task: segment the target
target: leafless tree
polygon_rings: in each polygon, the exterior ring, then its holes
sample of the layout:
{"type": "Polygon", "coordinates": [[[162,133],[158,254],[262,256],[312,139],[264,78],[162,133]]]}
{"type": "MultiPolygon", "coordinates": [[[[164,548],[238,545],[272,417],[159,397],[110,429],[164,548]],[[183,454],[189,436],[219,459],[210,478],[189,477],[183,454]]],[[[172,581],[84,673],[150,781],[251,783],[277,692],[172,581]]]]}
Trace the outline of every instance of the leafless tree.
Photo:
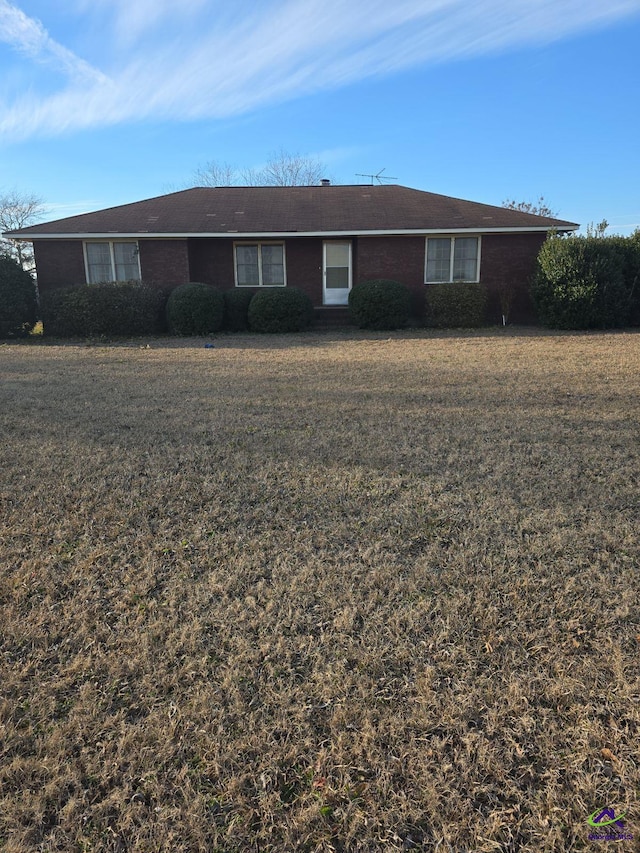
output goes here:
{"type": "Polygon", "coordinates": [[[204,165],[198,168],[194,173],[193,177],[197,186],[215,187],[230,186],[239,184],[239,173],[237,168],[226,162],[210,161],[204,165]]]}
{"type": "Polygon", "coordinates": [[[326,177],[326,166],[316,158],[280,150],[271,154],[269,160],[264,168],[257,173],[262,183],[269,186],[307,186],[318,185],[322,179],[326,177]]]}
{"type": "MultiPolygon", "coordinates": [[[[45,210],[43,200],[34,194],[23,193],[14,188],[0,193],[0,232],[16,230],[29,226],[42,218],[45,210]]],[[[35,267],[32,244],[8,238],[0,238],[0,251],[11,256],[28,272],[35,273],[35,267]]]]}
{"type": "Polygon", "coordinates": [[[557,216],[557,211],[554,211],[546,202],[542,194],[536,202],[529,202],[525,201],[517,202],[511,199],[503,200],[502,207],[536,215],[545,217],[554,218],[557,216]]]}
{"type": "Polygon", "coordinates": [[[255,186],[305,186],[318,185],[323,178],[327,177],[326,165],[316,158],[280,149],[270,155],[266,165],[260,169],[239,169],[225,162],[212,161],[194,172],[194,179],[199,186],[230,186],[234,185],[255,186]]]}

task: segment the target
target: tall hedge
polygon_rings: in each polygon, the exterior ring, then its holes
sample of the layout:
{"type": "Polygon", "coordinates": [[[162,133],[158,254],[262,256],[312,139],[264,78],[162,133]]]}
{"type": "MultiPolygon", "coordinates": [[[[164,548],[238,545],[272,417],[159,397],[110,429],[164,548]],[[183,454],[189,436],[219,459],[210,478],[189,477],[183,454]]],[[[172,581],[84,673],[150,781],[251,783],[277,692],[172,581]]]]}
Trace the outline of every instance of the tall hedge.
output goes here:
{"type": "Polygon", "coordinates": [[[27,335],[36,323],[37,317],[37,299],[34,279],[13,259],[7,255],[0,255],[0,338],[22,337],[27,335]]]}
{"type": "Polygon", "coordinates": [[[532,292],[541,323],[552,327],[570,329],[609,328],[620,327],[640,322],[640,234],[630,238],[618,237],[572,236],[568,237],[552,236],[543,245],[539,254],[532,292]]]}
{"type": "Polygon", "coordinates": [[[410,297],[409,292],[405,285],[395,280],[383,279],[376,279],[361,282],[354,286],[349,294],[349,306],[351,315],[356,325],[363,329],[382,330],[391,330],[403,327],[408,321],[410,310],[410,297]]]}
{"type": "Polygon", "coordinates": [[[40,310],[44,335],[59,337],[132,336],[155,334],[164,330],[164,306],[167,295],[161,290],[138,281],[78,285],[46,291],[40,297],[40,310]]]}
{"type": "Polygon", "coordinates": [[[611,238],[617,242],[624,256],[623,269],[626,289],[628,293],[629,303],[629,312],[628,323],[632,326],[640,326],[640,227],[629,237],[625,238],[621,237],[611,238]]]}

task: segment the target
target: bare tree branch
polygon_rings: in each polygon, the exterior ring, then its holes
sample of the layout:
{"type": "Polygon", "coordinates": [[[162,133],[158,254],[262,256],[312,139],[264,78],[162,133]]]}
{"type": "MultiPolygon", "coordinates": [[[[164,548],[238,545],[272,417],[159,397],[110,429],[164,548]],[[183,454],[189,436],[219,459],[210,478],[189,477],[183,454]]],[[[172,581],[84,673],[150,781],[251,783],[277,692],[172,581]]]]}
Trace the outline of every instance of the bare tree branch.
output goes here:
{"type": "MultiPolygon", "coordinates": [[[[34,194],[22,193],[15,188],[0,193],[0,232],[16,230],[26,227],[41,219],[44,213],[43,200],[34,194]]],[[[32,245],[18,240],[0,237],[0,251],[15,259],[28,272],[35,273],[35,266],[32,245]]]]}
{"type": "Polygon", "coordinates": [[[197,169],[194,174],[194,179],[199,186],[230,186],[234,185],[255,186],[303,186],[318,185],[323,178],[327,177],[326,165],[316,158],[280,149],[271,153],[265,166],[259,170],[248,168],[239,171],[235,166],[222,162],[212,161],[197,169]]]}
{"type": "Polygon", "coordinates": [[[239,181],[239,174],[236,167],[226,162],[219,162],[214,160],[207,163],[203,166],[198,168],[194,173],[194,180],[198,186],[215,187],[230,186],[237,185],[239,181]]]}
{"type": "Polygon", "coordinates": [[[271,154],[269,160],[263,170],[258,173],[264,185],[273,186],[305,186],[318,185],[326,175],[326,166],[317,159],[295,153],[290,153],[281,148],[280,150],[271,154]]]}

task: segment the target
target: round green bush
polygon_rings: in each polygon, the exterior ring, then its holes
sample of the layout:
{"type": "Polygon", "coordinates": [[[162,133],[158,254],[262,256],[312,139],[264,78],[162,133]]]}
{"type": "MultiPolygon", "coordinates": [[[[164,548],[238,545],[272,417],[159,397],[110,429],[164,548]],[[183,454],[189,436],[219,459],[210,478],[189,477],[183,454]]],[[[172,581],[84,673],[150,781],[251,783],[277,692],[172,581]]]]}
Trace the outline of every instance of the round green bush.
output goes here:
{"type": "Polygon", "coordinates": [[[187,283],[176,287],[171,291],[166,308],[166,316],[168,329],[171,334],[180,335],[204,335],[219,331],[222,327],[224,311],[224,299],[221,292],[209,285],[200,283],[187,283]]]}
{"type": "Polygon", "coordinates": [[[249,305],[254,294],[253,290],[237,288],[223,291],[224,305],[224,311],[223,328],[228,331],[245,331],[249,328],[248,317],[248,313],[249,305]]]}
{"type": "Polygon", "coordinates": [[[313,321],[314,312],[312,303],[308,295],[296,288],[286,287],[287,288],[269,287],[255,293],[249,305],[248,316],[249,326],[252,331],[271,333],[294,332],[302,331],[309,327],[313,321]]]}
{"type": "Polygon", "coordinates": [[[0,337],[22,337],[28,335],[37,321],[37,300],[35,283],[31,275],[25,271],[16,261],[7,255],[0,255],[0,337]]]}
{"type": "Polygon", "coordinates": [[[408,289],[401,283],[393,280],[383,279],[377,279],[359,283],[352,288],[349,295],[349,307],[353,320],[360,328],[376,330],[390,330],[403,327],[409,318],[410,306],[410,297],[408,289]]]}

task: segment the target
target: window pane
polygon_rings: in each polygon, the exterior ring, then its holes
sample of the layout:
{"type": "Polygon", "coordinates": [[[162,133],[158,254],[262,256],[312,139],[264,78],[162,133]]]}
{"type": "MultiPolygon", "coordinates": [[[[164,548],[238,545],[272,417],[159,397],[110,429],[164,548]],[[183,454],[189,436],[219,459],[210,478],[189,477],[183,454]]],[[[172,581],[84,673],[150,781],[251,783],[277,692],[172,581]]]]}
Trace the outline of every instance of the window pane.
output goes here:
{"type": "Polygon", "coordinates": [[[450,238],[430,238],[428,241],[428,260],[449,260],[450,256],[451,240],[450,238]]]}
{"type": "Polygon", "coordinates": [[[116,263],[129,264],[136,262],[137,252],[137,245],[132,242],[125,242],[123,243],[114,243],[114,254],[116,263]]]}
{"type": "Polygon", "coordinates": [[[430,238],[427,242],[427,259],[426,280],[429,282],[445,282],[450,280],[450,264],[451,242],[451,238],[430,238]]]}
{"type": "Polygon", "coordinates": [[[449,281],[450,275],[450,268],[449,261],[434,261],[428,262],[427,269],[427,281],[432,282],[445,282],[449,281]]]}
{"type": "Polygon", "coordinates": [[[116,281],[129,281],[138,280],[140,276],[137,264],[127,264],[120,265],[116,264],[116,281]]]}
{"type": "Polygon", "coordinates": [[[348,243],[325,243],[326,259],[326,267],[349,267],[349,249],[350,247],[348,243]]]}
{"type": "Polygon", "coordinates": [[[107,282],[112,280],[111,264],[107,265],[89,265],[88,272],[89,283],[94,283],[107,282]]]}
{"type": "Polygon", "coordinates": [[[261,245],[262,274],[262,285],[284,285],[283,245],[261,245]]]}
{"type": "Polygon", "coordinates": [[[328,289],[333,288],[348,289],[349,285],[349,271],[347,267],[335,267],[326,269],[326,286],[328,289]]]}
{"type": "Polygon", "coordinates": [[[236,255],[238,264],[257,265],[257,255],[258,249],[257,245],[250,246],[248,245],[236,247],[236,255]]]}
{"type": "Polygon", "coordinates": [[[454,261],[454,268],[453,277],[454,281],[475,281],[477,268],[476,261],[454,261]]]}
{"type": "Polygon", "coordinates": [[[138,260],[137,243],[127,242],[125,243],[114,243],[114,253],[116,269],[116,280],[121,281],[138,280],[140,276],[138,260]]]}
{"type": "Polygon", "coordinates": [[[262,260],[263,264],[278,264],[282,265],[283,259],[283,245],[261,245],[262,260]]]}
{"type": "Polygon", "coordinates": [[[453,279],[457,281],[475,281],[477,277],[477,260],[478,242],[477,238],[457,238],[455,241],[453,279]]]}
{"type": "Polygon", "coordinates": [[[282,265],[270,264],[263,264],[262,271],[263,285],[284,285],[284,270],[282,265]]]}
{"type": "Polygon", "coordinates": [[[237,271],[237,280],[239,285],[250,286],[259,286],[259,277],[257,264],[255,265],[244,265],[238,264],[237,271]]]}
{"type": "Polygon", "coordinates": [[[86,245],[87,257],[90,264],[110,264],[110,248],[108,243],[87,243],[86,245]]]}
{"type": "Polygon", "coordinates": [[[251,286],[257,286],[259,283],[258,260],[258,245],[250,246],[236,246],[237,280],[238,285],[251,286]]]}
{"type": "Polygon", "coordinates": [[[89,283],[95,283],[107,281],[111,281],[113,277],[111,265],[111,256],[109,243],[86,243],[86,249],[88,272],[88,279],[89,283]]]}
{"type": "Polygon", "coordinates": [[[468,259],[475,259],[477,255],[477,238],[455,238],[455,247],[454,251],[455,259],[461,258],[468,259]]]}

